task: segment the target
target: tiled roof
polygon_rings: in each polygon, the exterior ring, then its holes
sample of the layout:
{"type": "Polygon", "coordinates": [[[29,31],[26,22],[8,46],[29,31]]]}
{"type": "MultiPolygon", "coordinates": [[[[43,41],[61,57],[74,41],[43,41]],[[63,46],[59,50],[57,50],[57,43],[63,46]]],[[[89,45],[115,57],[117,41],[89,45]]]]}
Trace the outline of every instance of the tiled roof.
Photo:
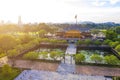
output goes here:
{"type": "Polygon", "coordinates": [[[86,32],[90,30],[92,28],[83,27],[75,25],[71,25],[73,26],[70,26],[66,28],[64,28],[65,31],[72,30],[78,30],[82,32],[86,32]]]}

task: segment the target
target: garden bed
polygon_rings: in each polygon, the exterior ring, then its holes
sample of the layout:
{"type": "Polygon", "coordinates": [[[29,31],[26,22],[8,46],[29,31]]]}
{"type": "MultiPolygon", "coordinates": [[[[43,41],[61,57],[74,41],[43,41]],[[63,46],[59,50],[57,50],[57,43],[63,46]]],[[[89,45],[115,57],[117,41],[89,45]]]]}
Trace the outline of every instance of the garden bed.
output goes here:
{"type": "Polygon", "coordinates": [[[119,67],[120,65],[120,60],[111,52],[106,51],[102,50],[79,50],[75,56],[75,60],[76,64],[85,65],[90,65],[101,66],[105,66],[110,67],[108,66],[113,67],[119,67]]]}

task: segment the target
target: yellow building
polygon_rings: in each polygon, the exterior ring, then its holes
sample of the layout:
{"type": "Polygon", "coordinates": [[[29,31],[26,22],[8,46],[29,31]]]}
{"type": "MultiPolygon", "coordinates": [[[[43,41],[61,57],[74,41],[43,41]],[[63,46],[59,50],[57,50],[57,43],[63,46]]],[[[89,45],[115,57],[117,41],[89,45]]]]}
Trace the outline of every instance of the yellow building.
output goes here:
{"type": "Polygon", "coordinates": [[[66,32],[65,31],[64,37],[67,38],[81,38],[82,36],[81,37],[81,32],[77,30],[70,30],[66,32]]]}

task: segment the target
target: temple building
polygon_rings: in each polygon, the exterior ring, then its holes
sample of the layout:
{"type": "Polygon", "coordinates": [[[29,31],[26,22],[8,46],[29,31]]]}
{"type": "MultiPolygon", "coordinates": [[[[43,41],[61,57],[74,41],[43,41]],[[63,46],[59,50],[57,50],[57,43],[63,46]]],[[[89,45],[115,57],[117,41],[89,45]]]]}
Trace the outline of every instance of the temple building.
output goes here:
{"type": "Polygon", "coordinates": [[[89,38],[87,37],[92,37],[90,32],[90,28],[81,27],[76,25],[74,25],[66,28],[62,31],[58,31],[56,34],[56,36],[64,38],[87,38],[85,37],[89,38]]]}
{"type": "Polygon", "coordinates": [[[82,38],[81,33],[80,31],[76,30],[70,30],[66,32],[65,31],[64,37],[67,38],[82,38]]]}

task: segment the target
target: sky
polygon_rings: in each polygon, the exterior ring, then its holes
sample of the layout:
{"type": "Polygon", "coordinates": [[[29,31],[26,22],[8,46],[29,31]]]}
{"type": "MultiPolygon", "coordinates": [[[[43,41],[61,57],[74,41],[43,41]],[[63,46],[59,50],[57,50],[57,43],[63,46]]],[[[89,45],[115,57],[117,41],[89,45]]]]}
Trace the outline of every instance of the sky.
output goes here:
{"type": "Polygon", "coordinates": [[[120,23],[120,0],[0,0],[0,21],[9,22],[17,23],[18,21],[18,16],[21,16],[22,22],[25,23],[46,22],[45,23],[51,22],[54,23],[71,22],[75,22],[75,15],[77,15],[77,20],[80,22],[85,21],[102,22],[108,22],[112,21],[113,22],[120,23]]]}

